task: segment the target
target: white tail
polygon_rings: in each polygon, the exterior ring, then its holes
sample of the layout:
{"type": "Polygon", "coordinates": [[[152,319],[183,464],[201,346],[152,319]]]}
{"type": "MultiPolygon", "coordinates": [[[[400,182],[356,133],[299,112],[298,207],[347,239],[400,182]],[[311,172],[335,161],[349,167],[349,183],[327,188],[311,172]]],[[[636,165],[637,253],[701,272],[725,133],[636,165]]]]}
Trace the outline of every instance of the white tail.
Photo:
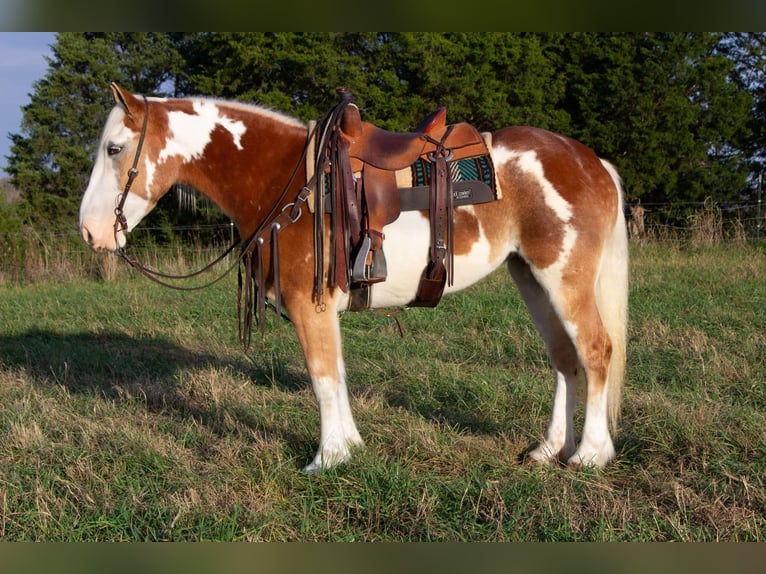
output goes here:
{"type": "Polygon", "coordinates": [[[611,239],[605,242],[605,249],[602,255],[601,266],[596,287],[596,299],[603,324],[612,342],[612,350],[607,379],[607,388],[609,423],[614,433],[619,419],[622,388],[625,374],[628,308],[629,256],[627,228],[623,208],[623,192],[621,179],[615,167],[603,159],[602,163],[612,178],[618,194],[618,207],[611,239]]]}

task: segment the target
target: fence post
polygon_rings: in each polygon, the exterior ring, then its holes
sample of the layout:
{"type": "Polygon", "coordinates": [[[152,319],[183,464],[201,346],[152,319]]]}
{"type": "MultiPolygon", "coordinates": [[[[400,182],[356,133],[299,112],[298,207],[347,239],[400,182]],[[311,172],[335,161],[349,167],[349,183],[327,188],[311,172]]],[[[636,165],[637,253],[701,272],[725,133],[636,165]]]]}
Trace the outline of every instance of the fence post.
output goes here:
{"type": "Polygon", "coordinates": [[[758,178],[757,201],[756,237],[760,240],[760,234],[762,223],[761,215],[762,193],[762,178],[763,174],[761,171],[758,178]]]}
{"type": "Polygon", "coordinates": [[[116,273],[116,255],[112,252],[108,251],[103,254],[102,259],[102,275],[104,280],[108,282],[114,281],[116,273]]]}

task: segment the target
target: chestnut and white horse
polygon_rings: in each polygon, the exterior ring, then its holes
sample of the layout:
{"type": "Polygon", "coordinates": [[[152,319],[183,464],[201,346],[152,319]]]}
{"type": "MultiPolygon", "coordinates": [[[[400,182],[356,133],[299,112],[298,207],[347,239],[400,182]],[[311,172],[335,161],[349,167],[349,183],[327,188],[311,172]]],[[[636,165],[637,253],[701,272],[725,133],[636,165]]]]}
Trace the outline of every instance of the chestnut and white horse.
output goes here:
{"type": "MultiPolygon", "coordinates": [[[[489,203],[454,207],[454,282],[444,293],[464,289],[506,263],[545,342],[556,377],[551,418],[543,439],[528,455],[531,461],[603,466],[616,455],[611,436],[618,416],[625,367],[628,284],[628,245],[620,179],[615,169],[583,144],[563,136],[530,127],[510,127],[491,133],[491,149],[500,199],[489,203]],[[585,383],[585,415],[581,440],[576,444],[573,418],[577,385],[585,383]]],[[[95,249],[117,250],[125,244],[127,235],[174,183],[184,182],[208,196],[237,225],[241,238],[251,237],[278,202],[292,202],[308,182],[301,164],[308,133],[307,124],[263,107],[203,98],[166,99],[138,97],[112,84],[116,103],[103,129],[91,176],[80,207],[79,225],[83,238],[95,249]],[[124,224],[115,227],[115,207],[119,205],[124,224]]],[[[352,448],[363,444],[350,409],[338,316],[347,306],[349,295],[337,287],[327,293],[325,311],[318,309],[313,296],[314,282],[313,221],[304,215],[280,233],[280,295],[300,340],[322,420],[318,450],[306,471],[318,471],[350,459],[352,448]]],[[[429,252],[430,231],[427,212],[407,211],[384,228],[388,279],[370,287],[373,308],[404,306],[413,301],[429,252]]],[[[263,288],[273,297],[272,276],[263,288]]]]}

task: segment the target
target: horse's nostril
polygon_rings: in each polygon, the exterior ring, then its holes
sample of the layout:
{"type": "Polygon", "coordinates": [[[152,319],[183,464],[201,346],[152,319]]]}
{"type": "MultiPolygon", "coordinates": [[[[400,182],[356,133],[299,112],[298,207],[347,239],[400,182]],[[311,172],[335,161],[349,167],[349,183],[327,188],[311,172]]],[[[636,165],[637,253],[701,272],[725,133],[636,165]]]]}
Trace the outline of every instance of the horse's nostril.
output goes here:
{"type": "Polygon", "coordinates": [[[91,233],[88,229],[87,227],[83,226],[81,228],[81,233],[84,240],[88,245],[93,246],[93,238],[91,233]]]}

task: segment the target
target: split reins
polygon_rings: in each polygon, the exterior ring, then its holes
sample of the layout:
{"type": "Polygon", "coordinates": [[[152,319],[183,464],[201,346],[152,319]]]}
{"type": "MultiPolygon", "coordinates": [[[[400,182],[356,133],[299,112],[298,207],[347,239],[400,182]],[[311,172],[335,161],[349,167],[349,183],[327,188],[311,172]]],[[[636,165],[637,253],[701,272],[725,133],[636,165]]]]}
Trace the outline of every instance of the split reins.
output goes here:
{"type": "MultiPolygon", "coordinates": [[[[118,235],[121,231],[127,234],[128,228],[124,207],[131,188],[139,173],[138,166],[147,130],[150,103],[144,95],[144,115],[140,134],[132,165],[128,172],[128,179],[115,207],[114,234],[117,254],[131,266],[147,278],[167,288],[184,291],[200,290],[213,285],[231,273],[235,267],[239,267],[237,302],[239,318],[239,338],[246,348],[249,344],[254,316],[263,331],[263,316],[267,303],[265,289],[265,275],[263,265],[263,251],[268,243],[271,247],[271,270],[275,300],[271,305],[277,314],[289,319],[281,310],[281,300],[278,243],[277,238],[280,231],[299,220],[303,212],[303,207],[317,186],[318,174],[323,174],[331,161],[324,153],[317,155],[314,175],[298,193],[292,202],[284,203],[300,169],[304,166],[310,145],[314,142],[316,130],[324,128],[324,132],[317,145],[317,150],[327,143],[327,135],[332,132],[331,126],[336,123],[340,105],[332,108],[323,121],[310,130],[302,154],[281,194],[256,230],[247,241],[236,240],[219,256],[199,270],[186,274],[169,274],[148,268],[136,259],[129,256],[125,248],[119,244],[118,235]],[[242,246],[240,254],[222,274],[207,283],[194,286],[182,286],[171,283],[167,280],[184,280],[196,277],[208,271],[223,260],[239,245],[242,246]],[[245,265],[244,279],[240,263],[245,265]]],[[[316,196],[323,195],[317,191],[316,196]]]]}
{"type": "Polygon", "coordinates": [[[123,246],[119,246],[118,235],[120,231],[127,233],[128,229],[127,219],[124,213],[124,206],[133,183],[139,173],[138,164],[146,134],[148,121],[149,109],[148,99],[143,95],[144,107],[144,114],[141,131],[132,165],[128,172],[128,178],[114,211],[115,216],[114,233],[117,254],[136,270],[149,279],[168,288],[185,291],[199,290],[213,285],[229,274],[239,262],[239,258],[217,278],[205,284],[191,287],[175,285],[165,280],[179,280],[190,279],[208,271],[229,255],[240,242],[239,240],[231,244],[222,254],[202,268],[192,273],[179,275],[165,273],[148,268],[136,259],[130,257],[123,246]]]}

